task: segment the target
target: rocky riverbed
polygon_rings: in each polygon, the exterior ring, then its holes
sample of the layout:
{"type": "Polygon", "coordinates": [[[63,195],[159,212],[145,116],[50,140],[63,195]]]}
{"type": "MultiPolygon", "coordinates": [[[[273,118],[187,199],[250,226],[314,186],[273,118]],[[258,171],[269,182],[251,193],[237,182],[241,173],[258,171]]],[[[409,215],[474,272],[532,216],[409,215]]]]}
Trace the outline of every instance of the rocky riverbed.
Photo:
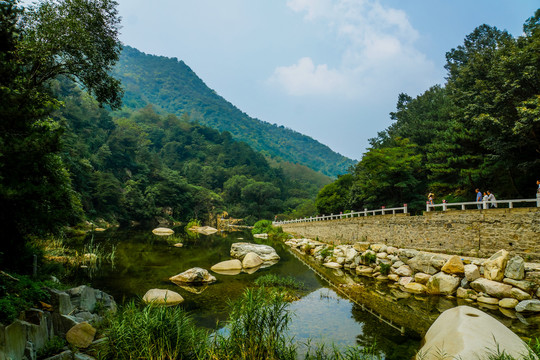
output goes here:
{"type": "MultiPolygon", "coordinates": [[[[511,256],[506,250],[500,250],[489,258],[474,258],[418,251],[413,249],[402,249],[382,244],[372,244],[365,242],[358,242],[353,245],[342,245],[334,246],[309,239],[291,239],[285,243],[295,251],[304,255],[324,267],[348,271],[357,276],[371,278],[379,282],[385,282],[390,284],[401,292],[421,296],[437,295],[452,299],[456,298],[459,302],[491,309],[497,309],[506,316],[519,319],[526,323],[529,317],[535,321],[540,316],[540,264],[525,262],[520,256],[511,256]]],[[[348,287],[354,288],[356,284],[349,284],[348,287]]]]}

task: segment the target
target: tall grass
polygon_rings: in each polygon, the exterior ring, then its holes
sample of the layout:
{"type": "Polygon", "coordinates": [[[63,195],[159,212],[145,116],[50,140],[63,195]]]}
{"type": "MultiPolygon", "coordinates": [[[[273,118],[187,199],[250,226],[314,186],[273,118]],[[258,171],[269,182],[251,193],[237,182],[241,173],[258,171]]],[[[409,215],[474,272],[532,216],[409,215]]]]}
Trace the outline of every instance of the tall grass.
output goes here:
{"type": "Polygon", "coordinates": [[[217,335],[209,349],[208,354],[211,359],[296,359],[296,347],[292,344],[292,340],[286,336],[286,332],[290,319],[290,314],[287,309],[288,303],[279,295],[275,293],[270,293],[262,289],[247,289],[240,300],[230,304],[231,310],[227,326],[228,334],[224,335],[217,335]]]}
{"type": "Polygon", "coordinates": [[[108,341],[100,352],[100,357],[104,359],[144,359],[155,360],[178,359],[200,359],[205,357],[208,334],[205,330],[196,327],[191,317],[181,307],[168,307],[149,305],[142,307],[137,306],[134,302],[130,302],[119,311],[110,321],[106,330],[108,341]]]}

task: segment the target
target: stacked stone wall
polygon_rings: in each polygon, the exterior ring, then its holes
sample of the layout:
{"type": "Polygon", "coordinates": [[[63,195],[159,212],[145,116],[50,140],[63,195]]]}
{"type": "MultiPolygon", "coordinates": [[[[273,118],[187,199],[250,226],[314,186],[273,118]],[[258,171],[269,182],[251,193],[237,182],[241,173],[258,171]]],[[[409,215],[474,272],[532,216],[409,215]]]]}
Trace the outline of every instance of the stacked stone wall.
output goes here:
{"type": "Polygon", "coordinates": [[[512,254],[520,255],[527,261],[540,260],[540,208],[516,208],[512,209],[464,210],[450,210],[443,212],[426,212],[421,216],[409,216],[409,214],[382,215],[313,222],[284,224],[282,230],[304,237],[332,244],[353,244],[359,241],[366,241],[372,243],[382,243],[403,248],[412,248],[425,251],[480,257],[488,257],[499,249],[506,249],[512,254]]]}

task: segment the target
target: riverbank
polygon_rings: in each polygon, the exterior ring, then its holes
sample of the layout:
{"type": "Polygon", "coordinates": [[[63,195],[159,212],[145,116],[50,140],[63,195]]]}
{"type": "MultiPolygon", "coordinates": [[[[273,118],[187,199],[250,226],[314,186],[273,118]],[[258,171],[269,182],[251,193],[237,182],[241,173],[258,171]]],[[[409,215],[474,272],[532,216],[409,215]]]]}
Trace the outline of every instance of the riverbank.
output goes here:
{"type": "Polygon", "coordinates": [[[384,314],[388,320],[405,327],[422,337],[440,312],[431,309],[445,310],[460,305],[473,305],[497,315],[498,319],[511,328],[522,337],[540,336],[540,315],[538,307],[539,264],[525,263],[514,257],[509,259],[508,253],[501,250],[490,259],[464,258],[443,254],[428,253],[410,249],[400,249],[382,244],[372,244],[360,242],[353,245],[342,245],[334,246],[308,239],[292,239],[285,242],[294,252],[327,276],[344,292],[353,299],[380,314],[384,314]]]}

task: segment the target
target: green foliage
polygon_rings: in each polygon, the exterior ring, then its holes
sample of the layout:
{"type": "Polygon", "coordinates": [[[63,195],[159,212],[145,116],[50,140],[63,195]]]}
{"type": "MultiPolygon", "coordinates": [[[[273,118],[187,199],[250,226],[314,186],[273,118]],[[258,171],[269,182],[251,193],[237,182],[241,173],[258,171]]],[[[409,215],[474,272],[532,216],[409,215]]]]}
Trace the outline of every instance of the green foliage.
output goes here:
{"type": "Polygon", "coordinates": [[[40,359],[46,358],[60,353],[66,344],[66,341],[62,337],[54,336],[46,342],[42,348],[37,351],[37,358],[40,359]]]}
{"type": "Polygon", "coordinates": [[[482,25],[465,37],[463,44],[446,53],[448,80],[444,86],[434,86],[415,98],[399,93],[396,111],[391,113],[393,124],[370,141],[371,147],[353,170],[353,186],[336,181],[318,194],[322,204],[317,208],[336,213],[351,208],[357,209],[408,205],[412,213],[423,210],[427,194],[432,191],[441,199],[457,198],[473,201],[475,188],[495,190],[499,198],[530,198],[534,193],[536,176],[540,171],[540,161],[538,155],[540,151],[540,84],[540,9],[524,23],[524,33],[516,38],[494,27],[482,25]],[[335,193],[335,199],[326,204],[323,200],[330,198],[335,193]]]}
{"type": "Polygon", "coordinates": [[[334,248],[334,246],[326,246],[328,247],[324,247],[319,253],[322,257],[324,259],[325,259],[330,256],[330,257],[333,256],[334,248]]]}
{"type": "Polygon", "coordinates": [[[380,273],[385,276],[389,274],[391,268],[391,264],[389,263],[381,263],[379,264],[380,268],[380,273]]]}
{"type": "Polygon", "coordinates": [[[131,109],[140,109],[152,103],[162,111],[180,116],[187,115],[193,120],[221,131],[227,131],[233,138],[245,142],[258,151],[264,152],[273,158],[302,164],[329,176],[334,176],[345,173],[355,162],[335,152],[309,137],[282,126],[273,125],[250,117],[207,87],[201,79],[182,61],[172,58],[144,54],[133,48],[125,46],[115,72],[125,86],[124,105],[131,109]]]}
{"type": "Polygon", "coordinates": [[[211,359],[296,359],[296,348],[286,336],[286,332],[291,317],[287,310],[288,304],[282,297],[274,293],[269,293],[263,289],[247,289],[240,300],[230,304],[231,310],[227,326],[229,336],[217,335],[212,347],[211,359]]]}
{"type": "Polygon", "coordinates": [[[105,332],[108,338],[107,344],[102,348],[100,353],[103,359],[131,359],[135,358],[154,359],[198,359],[200,354],[204,352],[208,334],[195,326],[191,316],[180,307],[169,307],[148,305],[141,308],[132,301],[123,307],[114,315],[110,318],[105,332]]]}
{"type": "Polygon", "coordinates": [[[111,77],[109,73],[120,52],[120,44],[117,40],[119,19],[114,1],[106,0],[92,1],[74,0],[65,2],[43,1],[25,9],[16,7],[14,1],[2,1],[0,5],[2,52],[0,60],[0,110],[2,117],[0,124],[0,167],[2,174],[10,174],[0,177],[0,237],[4,240],[2,246],[4,252],[10,252],[10,256],[2,259],[6,267],[13,267],[18,253],[23,251],[25,239],[29,234],[56,232],[64,225],[79,220],[82,214],[80,200],[73,190],[70,175],[61,156],[62,148],[63,122],[51,118],[50,114],[62,105],[52,93],[55,80],[63,76],[78,81],[102,103],[118,106],[121,92],[119,82],[111,77]]]}
{"type": "Polygon", "coordinates": [[[267,234],[271,232],[272,230],[272,221],[268,220],[258,220],[254,225],[252,230],[252,234],[261,234],[265,233],[267,234]]]}
{"type": "Polygon", "coordinates": [[[368,264],[367,265],[375,263],[377,258],[375,253],[371,252],[368,252],[360,256],[364,264],[368,264]]]}
{"type": "Polygon", "coordinates": [[[304,284],[298,281],[293,277],[289,276],[285,277],[272,274],[267,274],[256,279],[255,282],[256,285],[261,287],[263,286],[267,288],[274,287],[281,288],[285,288],[299,290],[306,288],[304,284]]]}
{"type": "Polygon", "coordinates": [[[324,186],[317,196],[315,204],[319,213],[324,214],[338,213],[349,207],[350,203],[350,192],[353,182],[353,176],[350,174],[346,174],[341,176],[334,182],[324,186]]]}
{"type": "Polygon", "coordinates": [[[16,318],[19,316],[20,312],[32,307],[36,307],[40,301],[48,302],[49,298],[49,294],[44,288],[44,284],[39,281],[35,281],[26,276],[21,276],[17,275],[13,276],[17,281],[9,277],[4,274],[0,274],[0,323],[7,324],[11,323],[16,318]]]}

